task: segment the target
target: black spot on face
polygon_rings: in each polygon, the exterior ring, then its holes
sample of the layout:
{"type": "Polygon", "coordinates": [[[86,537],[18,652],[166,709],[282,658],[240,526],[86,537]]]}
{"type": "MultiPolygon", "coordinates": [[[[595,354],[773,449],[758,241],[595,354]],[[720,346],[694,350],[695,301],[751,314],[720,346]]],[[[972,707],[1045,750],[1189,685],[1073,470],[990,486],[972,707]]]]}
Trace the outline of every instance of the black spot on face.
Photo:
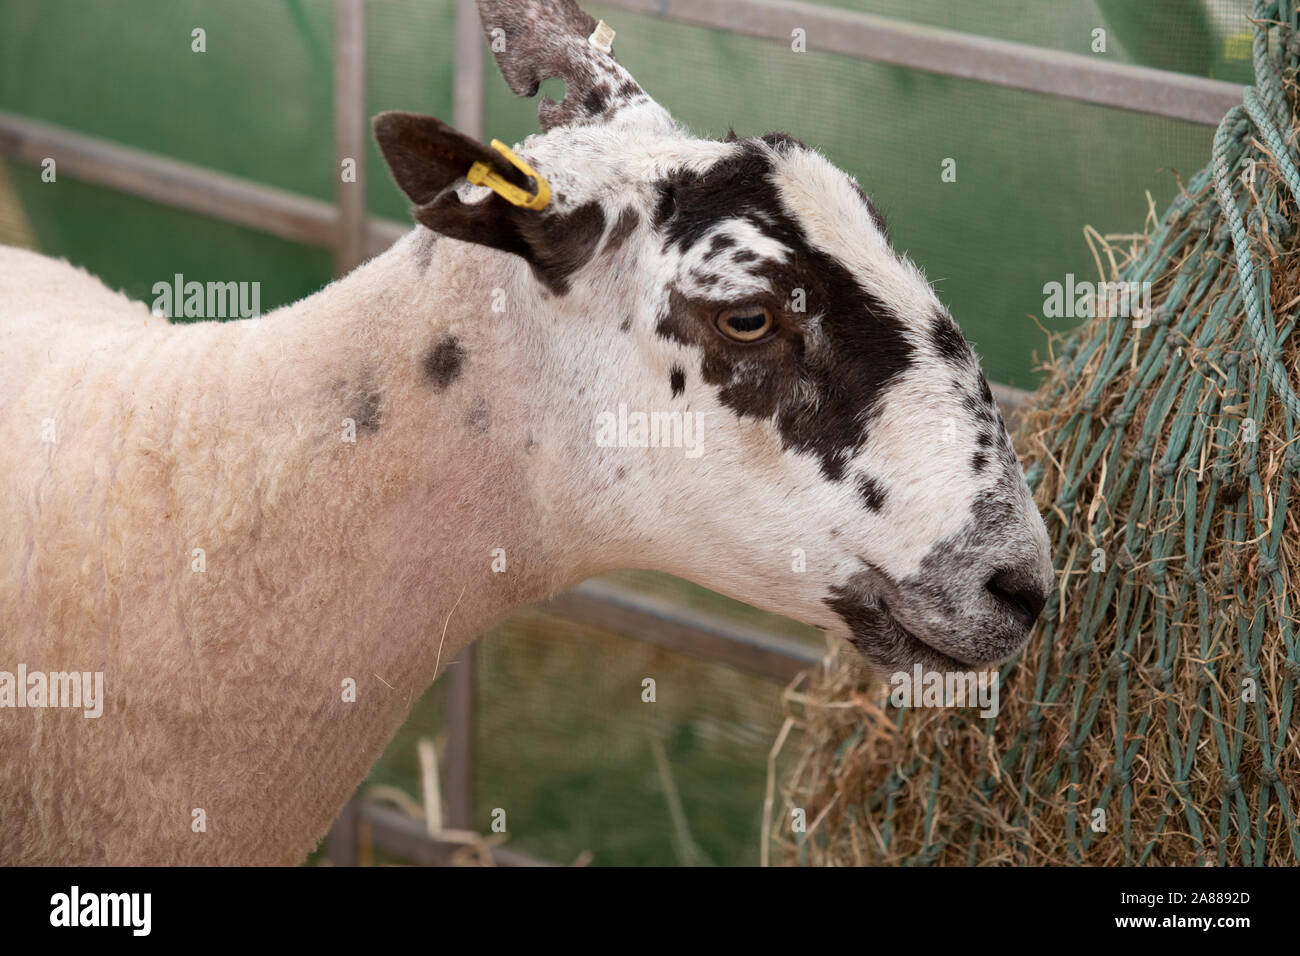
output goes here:
{"type": "Polygon", "coordinates": [[[704,287],[713,287],[721,284],[725,281],[722,276],[716,273],[694,270],[690,273],[692,281],[704,287]]]}
{"type": "Polygon", "coordinates": [[[996,409],[987,401],[969,391],[963,389],[958,392],[962,397],[962,405],[971,415],[974,421],[980,425],[997,425],[996,409]]]}
{"type": "MultiPolygon", "coordinates": [[[[901,321],[881,301],[862,288],[844,266],[809,242],[799,224],[787,213],[771,174],[774,160],[770,151],[754,141],[745,141],[736,153],[702,172],[680,169],[661,183],[654,221],[667,249],[686,250],[702,241],[725,219],[742,219],[792,252],[763,273],[772,286],[770,301],[763,301],[778,323],[775,332],[759,342],[741,345],[718,335],[711,320],[718,310],[736,303],[691,299],[671,288],[667,312],[659,317],[658,334],[701,350],[703,381],[718,388],[720,400],[743,418],[774,419],[787,449],[818,456],[824,474],[833,481],[843,478],[846,463],[866,439],[866,431],[878,415],[885,390],[911,365],[913,350],[901,321]],[[816,353],[808,349],[804,324],[819,320],[816,353]],[[803,289],[807,311],[794,314],[789,305],[793,289],[803,289]]],[[[771,134],[763,140],[778,149],[801,148],[789,137],[771,134]]]]}
{"type": "Polygon", "coordinates": [[[603,254],[608,255],[616,252],[633,232],[640,221],[640,215],[634,208],[628,207],[622,211],[611,230],[602,250],[603,254]]]}
{"type": "Polygon", "coordinates": [[[956,325],[947,315],[939,314],[934,317],[931,327],[931,343],[937,353],[952,365],[964,367],[971,363],[972,354],[969,345],[956,325]]]}
{"type": "Polygon", "coordinates": [[[439,390],[444,389],[454,382],[461,373],[465,357],[465,353],[458,340],[454,335],[444,335],[424,359],[424,370],[426,378],[439,390]]]}
{"type": "Polygon", "coordinates": [[[675,366],[671,369],[670,376],[670,385],[673,398],[680,395],[684,392],[685,384],[685,374],[683,369],[679,366],[675,366]]]}
{"type": "Polygon", "coordinates": [[[885,490],[878,481],[866,474],[859,474],[857,485],[859,494],[863,500],[865,507],[872,512],[879,513],[883,508],[886,498],[885,490]]]}
{"type": "Polygon", "coordinates": [[[712,239],[708,251],[710,255],[715,255],[726,249],[735,245],[735,240],[730,236],[723,234],[718,234],[712,239]]]}

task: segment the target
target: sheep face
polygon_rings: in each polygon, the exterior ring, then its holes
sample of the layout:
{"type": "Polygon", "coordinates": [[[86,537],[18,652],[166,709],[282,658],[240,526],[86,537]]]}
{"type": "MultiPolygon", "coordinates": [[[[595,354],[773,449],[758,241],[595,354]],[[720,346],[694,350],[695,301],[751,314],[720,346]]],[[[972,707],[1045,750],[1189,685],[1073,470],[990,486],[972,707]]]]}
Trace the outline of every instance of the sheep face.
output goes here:
{"type": "Polygon", "coordinates": [[[1004,660],[1023,646],[1052,586],[1048,537],[976,357],[918,269],[891,248],[881,215],[857,183],[811,148],[783,134],[723,141],[692,138],[609,56],[587,42],[594,24],[572,4],[482,3],[487,32],[506,31],[498,61],[515,91],[532,94],[548,75],[563,75],[569,93],[539,110],[545,132],[525,140],[517,152],[547,182],[552,196],[543,210],[525,208],[461,179],[472,162],[482,162],[528,193],[539,185],[502,157],[431,118],[385,113],[375,124],[382,149],[418,220],[431,230],[508,255],[461,249],[483,261],[482,284],[503,289],[523,340],[533,343],[531,379],[564,424],[559,440],[566,505],[606,564],[659,568],[846,637],[879,669],[959,670],[1004,660]]]}

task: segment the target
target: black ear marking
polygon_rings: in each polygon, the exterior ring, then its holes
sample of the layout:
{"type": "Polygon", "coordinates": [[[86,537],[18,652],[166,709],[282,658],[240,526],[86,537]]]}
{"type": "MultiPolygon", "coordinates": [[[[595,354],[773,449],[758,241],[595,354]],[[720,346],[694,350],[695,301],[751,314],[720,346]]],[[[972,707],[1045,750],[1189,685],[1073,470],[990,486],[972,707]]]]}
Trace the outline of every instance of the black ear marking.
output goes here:
{"type": "Polygon", "coordinates": [[[592,259],[605,231],[606,218],[599,203],[591,201],[566,212],[539,217],[522,217],[517,220],[519,233],[528,250],[526,257],[533,267],[534,274],[555,294],[562,295],[568,292],[570,278],[592,259]]]}
{"type": "Polygon", "coordinates": [[[523,189],[532,189],[531,180],[515,167],[500,153],[433,117],[400,111],[387,111],[374,117],[372,124],[376,140],[397,184],[414,204],[422,206],[432,202],[450,186],[465,176],[473,162],[484,162],[509,181],[523,189]]]}
{"type": "MultiPolygon", "coordinates": [[[[463,202],[452,187],[463,180],[473,162],[484,162],[510,182],[532,193],[535,183],[497,151],[482,144],[433,117],[394,111],[380,114],[374,120],[375,135],[396,182],[414,203],[413,216],[418,222],[437,233],[519,256],[530,264],[536,277],[555,295],[566,294],[571,276],[592,258],[605,230],[605,217],[598,202],[591,202],[561,212],[563,197],[555,194],[546,209],[534,210],[514,206],[495,193],[475,202],[463,202]]],[[[620,242],[636,224],[636,218],[621,218],[623,233],[614,235],[620,242]]]]}
{"type": "Polygon", "coordinates": [[[520,234],[515,208],[494,195],[474,204],[462,203],[451,187],[464,178],[473,162],[483,162],[511,182],[525,189],[532,189],[531,180],[498,153],[435,118],[401,111],[388,111],[373,119],[374,134],[396,183],[414,204],[413,218],[433,231],[456,239],[481,244],[528,258],[528,248],[520,234]]]}
{"type": "Polygon", "coordinates": [[[431,230],[454,239],[487,246],[531,260],[530,250],[520,231],[517,217],[508,209],[502,208],[503,201],[494,195],[476,203],[463,203],[454,191],[447,191],[430,203],[413,208],[414,219],[431,230]]]}

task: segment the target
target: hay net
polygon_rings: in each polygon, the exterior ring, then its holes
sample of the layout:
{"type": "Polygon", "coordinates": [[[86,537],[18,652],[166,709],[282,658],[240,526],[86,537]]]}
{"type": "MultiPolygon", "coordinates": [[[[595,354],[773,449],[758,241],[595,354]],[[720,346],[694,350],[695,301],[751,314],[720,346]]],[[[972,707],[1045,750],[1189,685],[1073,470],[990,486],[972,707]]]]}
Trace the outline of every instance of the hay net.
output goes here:
{"type": "Polygon", "coordinates": [[[1054,342],[1047,375],[1019,435],[1028,477],[1052,538],[1058,586],[1036,634],[1020,657],[1001,669],[1000,711],[984,719],[975,710],[895,708],[849,651],[839,650],[786,692],[789,736],[781,813],[769,820],[774,851],[787,862],[807,864],[1296,864],[1300,859],[1295,797],[1300,791],[1300,731],[1295,713],[1300,664],[1293,599],[1300,554],[1300,529],[1289,507],[1300,469],[1299,405],[1292,387],[1300,349],[1293,334],[1300,289],[1297,75],[1300,41],[1294,0],[1271,0],[1253,5],[1255,83],[1217,129],[1210,164],[1190,179],[1160,222],[1126,245],[1104,249],[1117,283],[1149,283],[1151,310],[1116,311],[1114,297],[1066,342],[1054,342]]]}

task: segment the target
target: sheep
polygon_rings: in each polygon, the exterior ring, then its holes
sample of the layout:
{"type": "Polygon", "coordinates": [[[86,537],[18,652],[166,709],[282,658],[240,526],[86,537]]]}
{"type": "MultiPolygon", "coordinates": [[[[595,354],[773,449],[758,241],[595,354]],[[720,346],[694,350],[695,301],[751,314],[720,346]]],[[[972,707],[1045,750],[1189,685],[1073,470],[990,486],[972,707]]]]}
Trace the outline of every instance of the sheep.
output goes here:
{"type": "Polygon", "coordinates": [[[1002,660],[1022,647],[1052,582],[1046,534],[975,356],[917,268],[890,247],[879,212],[856,183],[812,149],[783,134],[721,140],[691,138],[591,36],[597,24],[572,2],[482,1],[483,28],[512,37],[496,58],[514,92],[530,96],[548,75],[564,77],[568,95],[539,109],[543,133],[527,138],[513,159],[429,117],[386,112],[374,127],[395,182],[412,201],[416,228],[386,251],[316,294],[259,318],[174,325],[68,264],[19,250],[0,249],[0,476],[0,672],[103,675],[102,713],[0,701],[0,861],[33,864],[293,864],[310,852],[422,693],[466,644],[509,612],[615,567],[664,570],[851,640],[877,670],[961,670],[1002,660]],[[607,423],[620,412],[691,414],[699,450],[637,441],[607,423]],[[805,571],[791,572],[792,548],[808,556],[805,571]]]}

